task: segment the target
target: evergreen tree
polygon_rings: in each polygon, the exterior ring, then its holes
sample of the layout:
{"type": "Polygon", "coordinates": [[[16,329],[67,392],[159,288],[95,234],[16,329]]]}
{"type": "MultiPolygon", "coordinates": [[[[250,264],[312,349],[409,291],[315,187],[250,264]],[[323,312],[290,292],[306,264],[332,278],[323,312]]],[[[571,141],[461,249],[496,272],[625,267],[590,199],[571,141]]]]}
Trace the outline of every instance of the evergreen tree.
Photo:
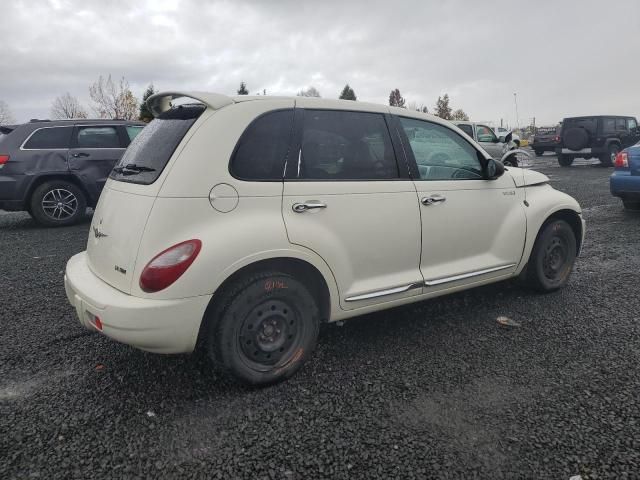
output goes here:
{"type": "Polygon", "coordinates": [[[435,115],[443,119],[450,120],[452,119],[452,110],[449,104],[449,97],[447,93],[442,97],[438,97],[438,99],[434,110],[435,115]]]}
{"type": "Polygon", "coordinates": [[[149,123],[153,119],[153,115],[149,109],[146,103],[147,99],[151,96],[156,93],[153,84],[151,83],[144,92],[140,106],[139,113],[139,120],[149,123]]]}
{"type": "Polygon", "coordinates": [[[349,85],[350,84],[346,84],[341,93],[339,97],[339,99],[356,101],[357,99],[356,95],[354,91],[349,85]]]}
{"type": "Polygon", "coordinates": [[[453,112],[452,117],[453,120],[465,121],[469,121],[469,117],[462,109],[458,109],[453,112]]]}
{"type": "Polygon", "coordinates": [[[389,105],[404,108],[405,106],[405,100],[401,95],[400,91],[396,87],[396,89],[391,91],[389,97],[389,105]]]}
{"type": "Polygon", "coordinates": [[[249,92],[246,87],[246,85],[244,81],[242,81],[238,90],[237,89],[237,94],[240,95],[248,95],[249,93],[249,92]]]}

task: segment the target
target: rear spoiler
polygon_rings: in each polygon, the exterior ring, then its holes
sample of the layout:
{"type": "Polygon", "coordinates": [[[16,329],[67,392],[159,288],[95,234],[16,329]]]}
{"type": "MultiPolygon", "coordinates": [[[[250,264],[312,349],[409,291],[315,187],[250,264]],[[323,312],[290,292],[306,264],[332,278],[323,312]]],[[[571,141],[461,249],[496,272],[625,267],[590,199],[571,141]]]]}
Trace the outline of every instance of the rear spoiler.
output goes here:
{"type": "Polygon", "coordinates": [[[0,125],[0,133],[4,134],[8,134],[12,132],[18,125],[0,125]]]}
{"type": "Polygon", "coordinates": [[[201,92],[160,92],[149,97],[146,102],[148,107],[152,114],[156,117],[171,108],[171,101],[175,99],[184,97],[193,99],[203,103],[208,107],[216,110],[228,105],[235,103],[233,99],[225,95],[213,93],[201,92]]]}

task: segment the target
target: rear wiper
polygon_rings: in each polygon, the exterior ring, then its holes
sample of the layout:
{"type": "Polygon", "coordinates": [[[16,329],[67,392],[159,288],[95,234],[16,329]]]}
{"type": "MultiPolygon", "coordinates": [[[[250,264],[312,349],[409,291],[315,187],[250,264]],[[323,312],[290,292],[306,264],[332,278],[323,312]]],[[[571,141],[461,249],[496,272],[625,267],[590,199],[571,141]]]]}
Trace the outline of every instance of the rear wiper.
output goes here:
{"type": "Polygon", "coordinates": [[[116,167],[113,169],[116,173],[124,175],[132,175],[137,174],[143,172],[151,172],[157,170],[154,168],[144,166],[140,166],[135,164],[127,164],[127,165],[116,167]]]}

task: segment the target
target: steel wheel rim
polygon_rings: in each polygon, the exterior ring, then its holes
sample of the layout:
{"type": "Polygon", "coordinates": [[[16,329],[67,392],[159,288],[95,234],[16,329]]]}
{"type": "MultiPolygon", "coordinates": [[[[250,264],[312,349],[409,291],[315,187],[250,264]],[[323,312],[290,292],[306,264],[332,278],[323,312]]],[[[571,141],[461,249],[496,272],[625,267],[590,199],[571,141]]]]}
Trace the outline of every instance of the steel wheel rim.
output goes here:
{"type": "Polygon", "coordinates": [[[238,341],[239,351],[245,363],[254,370],[267,371],[279,365],[283,365],[289,362],[294,356],[299,347],[303,335],[304,327],[297,309],[293,308],[288,302],[278,299],[270,299],[262,302],[251,310],[242,323],[239,330],[238,341]]]}
{"type": "Polygon", "coordinates": [[[614,163],[616,157],[619,152],[617,147],[613,147],[612,149],[611,147],[610,153],[611,163],[614,163]]]}
{"type": "Polygon", "coordinates": [[[57,221],[64,220],[72,217],[76,214],[78,207],[78,198],[71,192],[63,188],[57,188],[47,192],[43,197],[41,204],[43,212],[50,218],[57,221]]]}
{"type": "Polygon", "coordinates": [[[568,252],[569,252],[567,243],[560,236],[553,236],[550,240],[545,249],[542,264],[543,273],[548,280],[557,281],[561,279],[564,275],[568,258],[568,252]]]}

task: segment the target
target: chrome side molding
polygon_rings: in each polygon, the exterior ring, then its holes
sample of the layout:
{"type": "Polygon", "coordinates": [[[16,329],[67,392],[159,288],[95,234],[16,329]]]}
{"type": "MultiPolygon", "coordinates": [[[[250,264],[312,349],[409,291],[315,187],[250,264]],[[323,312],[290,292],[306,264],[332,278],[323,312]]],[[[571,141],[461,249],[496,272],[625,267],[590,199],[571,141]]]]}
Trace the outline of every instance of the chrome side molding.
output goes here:
{"type": "Polygon", "coordinates": [[[368,299],[405,292],[417,288],[422,288],[423,284],[422,282],[417,282],[411,284],[397,287],[389,289],[381,290],[364,294],[349,297],[345,298],[345,302],[349,302],[368,299]]]}
{"type": "Polygon", "coordinates": [[[427,286],[435,286],[447,283],[465,279],[486,274],[514,267],[517,265],[513,263],[511,264],[505,265],[466,273],[457,275],[430,280],[425,281],[424,284],[427,286]]]}

